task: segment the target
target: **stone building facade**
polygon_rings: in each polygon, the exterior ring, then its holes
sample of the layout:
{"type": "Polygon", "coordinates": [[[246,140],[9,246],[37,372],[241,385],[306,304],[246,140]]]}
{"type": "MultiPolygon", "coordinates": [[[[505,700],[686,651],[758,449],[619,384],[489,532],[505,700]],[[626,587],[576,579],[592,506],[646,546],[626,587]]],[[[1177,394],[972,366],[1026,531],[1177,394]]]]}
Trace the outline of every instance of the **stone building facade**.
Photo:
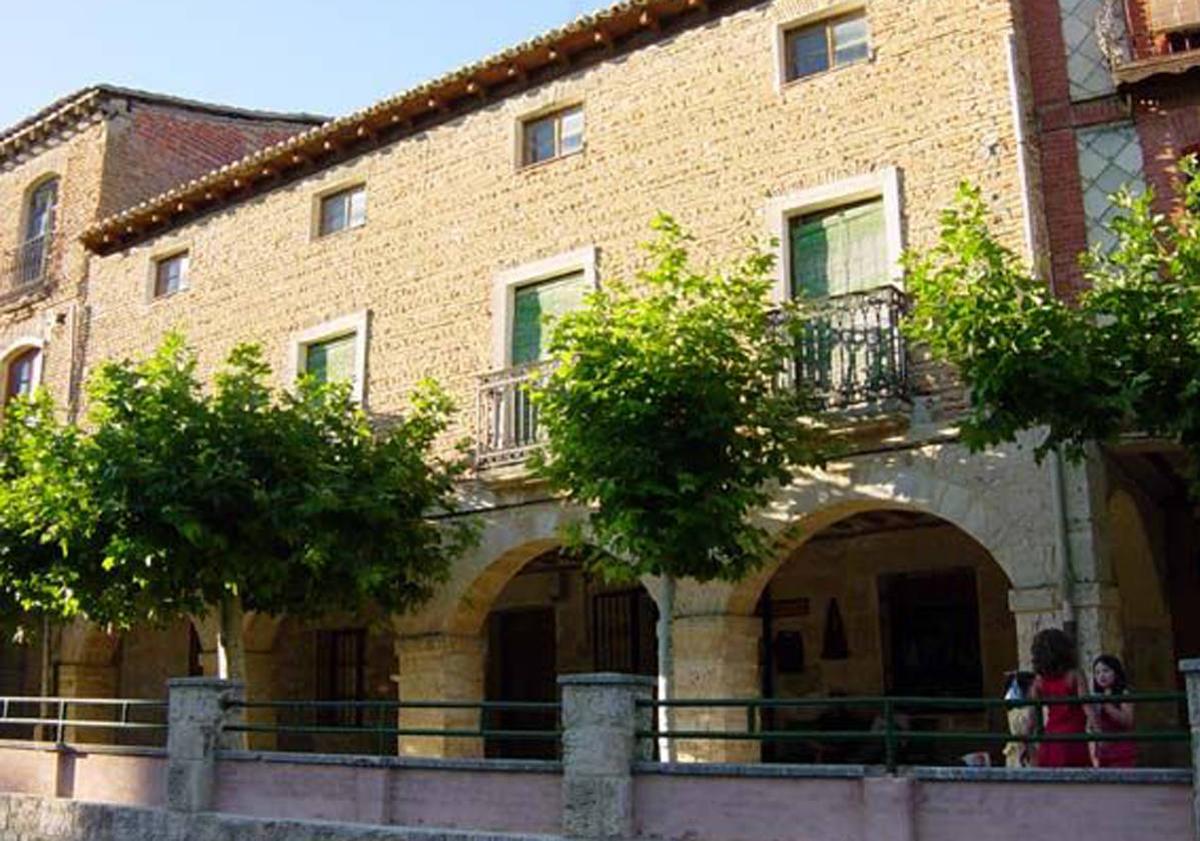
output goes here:
{"type": "MultiPolygon", "coordinates": [[[[403,412],[406,392],[424,375],[440,379],[461,406],[449,437],[474,440],[479,464],[468,489],[483,536],[427,606],[403,617],[337,616],[317,623],[259,616],[247,618],[248,692],[252,698],[544,699],[556,673],[603,669],[656,672],[653,629],[661,582],[621,591],[590,580],[556,554],[561,528],[579,516],[531,479],[522,462],[533,442],[518,391],[529,328],[522,307],[555,307],[576,288],[631,274],[655,212],[670,211],[693,235],[700,260],[728,259],[750,241],[777,238],[781,297],[817,278],[848,320],[841,336],[871,335],[874,353],[837,344],[825,348],[829,393],[856,445],[824,470],[804,471],[760,516],[779,541],[775,561],[738,585],[680,582],[672,616],[675,691],[683,698],[999,692],[1003,673],[1027,662],[1030,638],[1043,626],[1070,624],[1086,654],[1122,652],[1131,626],[1159,640],[1143,669],[1169,682],[1178,633],[1149,602],[1158,556],[1147,516],[1122,481],[1141,465],[1098,451],[1082,465],[1033,460],[1035,439],[973,455],[957,441],[953,423],[964,398],[951,379],[899,345],[900,251],[933,243],[940,212],[964,178],[983,187],[1005,241],[1039,265],[1069,274],[1063,236],[1084,217],[1063,195],[1060,147],[1083,148],[1074,124],[1051,126],[1047,68],[1076,62],[1062,45],[1070,15],[1048,16],[1043,3],[996,0],[774,0],[770,2],[628,1],[134,204],[84,230],[87,318],[81,373],[108,358],[145,355],[167,329],[183,329],[209,375],[237,341],[261,342],[284,384],[314,360],[350,379],[368,412],[403,412]],[[813,270],[812,236],[826,249],[813,270]]],[[[154,697],[190,657],[187,627],[133,632],[97,668],[97,694],[154,697]]],[[[405,739],[403,753],[469,754],[518,749],[460,739],[405,739]]],[[[745,726],[743,710],[678,713],[688,729],[745,726]]],[[[435,710],[405,714],[416,725],[473,725],[476,712],[435,710]]],[[[712,741],[683,745],[684,758],[737,758],[749,747],[712,741]]],[[[214,634],[201,627],[199,661],[211,669],[214,634]]]]}
{"type": "MultiPolygon", "coordinates": [[[[3,370],[3,400],[41,385],[48,389],[66,414],[74,414],[77,406],[87,328],[88,255],[79,238],[85,228],[125,207],[321,122],[319,117],[252,112],[109,86],[96,86],[70,94],[0,134],[0,366],[3,370]]],[[[86,694],[111,687],[88,676],[84,661],[96,637],[90,634],[77,641],[69,630],[63,640],[57,684],[64,694],[86,694]]],[[[7,688],[19,682],[25,690],[38,688],[37,659],[19,650],[5,653],[0,670],[7,688]]],[[[110,661],[116,648],[102,643],[95,656],[110,661]]]]}

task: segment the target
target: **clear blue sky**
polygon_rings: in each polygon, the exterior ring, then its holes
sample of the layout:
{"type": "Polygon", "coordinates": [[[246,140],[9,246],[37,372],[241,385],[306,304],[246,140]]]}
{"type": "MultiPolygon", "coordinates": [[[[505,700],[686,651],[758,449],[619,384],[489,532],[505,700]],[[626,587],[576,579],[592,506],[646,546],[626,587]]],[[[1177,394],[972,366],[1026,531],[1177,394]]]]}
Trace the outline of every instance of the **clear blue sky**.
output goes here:
{"type": "Polygon", "coordinates": [[[608,4],[605,0],[361,0],[334,2],[309,0],[0,0],[0,79],[0,128],[13,124],[64,94],[99,81],[243,107],[341,115],[608,4]]]}

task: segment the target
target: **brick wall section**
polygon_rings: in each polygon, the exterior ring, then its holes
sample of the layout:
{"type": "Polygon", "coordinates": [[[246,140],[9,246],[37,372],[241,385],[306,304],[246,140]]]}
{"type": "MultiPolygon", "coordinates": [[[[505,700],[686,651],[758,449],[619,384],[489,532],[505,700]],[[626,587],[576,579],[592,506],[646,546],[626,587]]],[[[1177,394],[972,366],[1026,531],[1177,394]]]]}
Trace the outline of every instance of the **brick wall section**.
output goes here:
{"type": "Polygon", "coordinates": [[[775,90],[773,40],[776,23],[820,4],[795,2],[764,3],[538,89],[207,217],[120,253],[92,259],[90,365],[113,356],[148,353],[165,329],[182,328],[199,351],[206,376],[237,341],[261,341],[276,368],[285,367],[293,332],[363,308],[372,311],[366,399],[374,412],[396,411],[418,378],[433,374],[448,387],[462,408],[454,434],[471,431],[477,374],[492,368],[490,293],[496,272],[593,243],[598,247],[600,280],[629,274],[639,263],[649,220],[659,209],[671,212],[697,236],[694,252],[700,260],[726,257],[768,230],[763,209],[768,198],[893,165],[903,172],[904,233],[908,245],[930,245],[936,234],[937,216],[964,177],[981,185],[996,211],[1002,234],[1015,248],[1021,245],[1022,212],[1008,83],[1006,36],[1013,20],[1006,0],[877,0],[869,6],[875,59],[775,90]],[[514,170],[514,127],[522,115],[552,103],[583,101],[587,123],[586,151],[570,158],[522,171],[514,170]],[[312,241],[310,216],[317,193],[357,180],[368,184],[368,222],[364,227],[312,241]],[[152,256],[180,245],[191,250],[191,289],[170,299],[147,303],[143,286],[152,256]]]}
{"type": "Polygon", "coordinates": [[[1028,52],[1040,172],[1041,203],[1047,224],[1050,282],[1058,294],[1071,299],[1083,287],[1083,279],[1078,257],[1087,248],[1087,234],[1075,131],[1076,116],[1070,97],[1070,88],[1058,1],[1023,0],[1020,19],[1021,31],[1028,52]]]}
{"type": "Polygon", "coordinates": [[[1178,162],[1181,156],[1200,143],[1200,93],[1182,77],[1168,77],[1157,84],[1151,83],[1139,88],[1136,103],[1136,126],[1143,149],[1146,182],[1155,192],[1157,208],[1162,212],[1170,212],[1176,204],[1174,199],[1178,176],[1178,162]]]}
{"type": "Polygon", "coordinates": [[[122,100],[114,118],[110,118],[104,196],[97,218],[112,214],[257,150],[283,140],[309,127],[307,123],[229,117],[150,102],[122,100]]]}

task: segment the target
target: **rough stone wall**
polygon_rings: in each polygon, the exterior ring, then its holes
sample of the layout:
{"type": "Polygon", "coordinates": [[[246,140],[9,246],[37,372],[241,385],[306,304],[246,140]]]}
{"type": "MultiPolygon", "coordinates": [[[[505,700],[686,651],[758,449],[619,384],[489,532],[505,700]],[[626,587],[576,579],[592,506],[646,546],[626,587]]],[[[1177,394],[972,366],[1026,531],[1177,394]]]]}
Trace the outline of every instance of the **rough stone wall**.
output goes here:
{"type": "Polygon", "coordinates": [[[417,379],[431,373],[448,386],[462,409],[452,435],[471,431],[477,373],[493,367],[491,293],[496,272],[590,244],[598,246],[600,280],[628,274],[642,260],[638,247],[656,210],[670,211],[697,236],[695,252],[701,260],[729,255],[768,231],[763,209],[768,198],[895,165],[902,171],[904,234],[909,245],[929,244],[935,233],[936,217],[964,176],[981,184],[997,211],[1005,238],[1019,246],[1022,221],[1008,83],[1006,32],[1013,26],[1009,3],[1002,0],[875,0],[868,6],[875,58],[775,90],[775,25],[821,3],[769,2],[576,74],[185,226],[126,251],[93,260],[91,299],[95,310],[88,363],[123,354],[145,354],[166,328],[181,327],[201,351],[202,373],[210,372],[236,341],[259,340],[278,369],[285,367],[291,333],[364,308],[371,311],[366,399],[372,411],[396,412],[417,379]],[[520,171],[514,164],[514,130],[521,117],[545,106],[583,101],[587,124],[584,153],[520,171]],[[359,180],[367,183],[367,225],[318,240],[312,238],[313,202],[320,192],[359,180]],[[149,304],[143,289],[152,256],[179,245],[190,248],[190,290],[149,304]]]}

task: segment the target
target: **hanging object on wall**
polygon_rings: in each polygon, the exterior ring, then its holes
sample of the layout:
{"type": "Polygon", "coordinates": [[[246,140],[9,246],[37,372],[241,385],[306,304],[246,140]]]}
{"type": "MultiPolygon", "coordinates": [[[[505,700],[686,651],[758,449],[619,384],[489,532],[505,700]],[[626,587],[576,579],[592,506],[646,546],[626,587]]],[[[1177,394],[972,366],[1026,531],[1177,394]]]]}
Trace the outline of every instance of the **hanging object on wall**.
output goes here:
{"type": "Polygon", "coordinates": [[[847,638],[837,599],[833,598],[828,603],[825,621],[821,657],[826,660],[846,660],[849,656],[847,638]]]}

